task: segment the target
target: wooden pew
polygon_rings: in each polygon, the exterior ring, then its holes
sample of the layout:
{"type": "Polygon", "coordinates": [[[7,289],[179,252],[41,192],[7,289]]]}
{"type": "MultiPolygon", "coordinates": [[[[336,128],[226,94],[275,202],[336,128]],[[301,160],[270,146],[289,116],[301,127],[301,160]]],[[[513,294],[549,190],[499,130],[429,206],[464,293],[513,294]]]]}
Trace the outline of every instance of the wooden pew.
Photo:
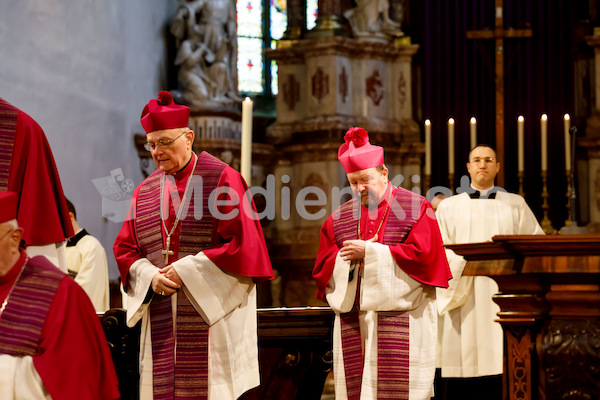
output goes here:
{"type": "MultiPolygon", "coordinates": [[[[259,357],[261,376],[261,385],[243,395],[240,399],[247,400],[262,400],[266,399],[289,400],[293,399],[320,400],[326,378],[332,367],[332,334],[334,315],[329,307],[299,307],[297,308],[264,308],[257,311],[258,319],[259,357]]],[[[138,362],[140,323],[134,329],[126,326],[126,313],[124,309],[114,308],[99,316],[110,347],[118,378],[122,399],[130,400],[137,399],[139,394],[139,366],[138,362]]]]}

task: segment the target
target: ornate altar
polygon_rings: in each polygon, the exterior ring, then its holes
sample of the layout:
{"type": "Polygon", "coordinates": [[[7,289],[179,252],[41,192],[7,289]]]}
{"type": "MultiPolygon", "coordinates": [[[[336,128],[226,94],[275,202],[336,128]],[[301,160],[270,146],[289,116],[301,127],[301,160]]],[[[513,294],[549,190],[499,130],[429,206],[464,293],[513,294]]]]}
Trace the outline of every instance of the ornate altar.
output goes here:
{"type": "Polygon", "coordinates": [[[493,299],[500,307],[498,322],[502,325],[504,332],[504,371],[503,378],[504,398],[512,400],[600,399],[600,235],[536,236],[523,235],[519,236],[496,236],[488,243],[450,245],[446,246],[467,259],[464,275],[488,275],[498,283],[500,292],[493,299]]]}

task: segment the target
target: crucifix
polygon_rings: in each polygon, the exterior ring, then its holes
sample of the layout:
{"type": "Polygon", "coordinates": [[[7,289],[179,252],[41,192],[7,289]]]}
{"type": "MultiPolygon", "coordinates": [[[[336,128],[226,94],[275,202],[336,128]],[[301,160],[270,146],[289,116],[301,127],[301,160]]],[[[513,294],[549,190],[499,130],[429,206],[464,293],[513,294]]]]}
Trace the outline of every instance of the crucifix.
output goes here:
{"type": "Polygon", "coordinates": [[[175,253],[171,250],[170,249],[170,235],[167,235],[166,244],[166,249],[161,251],[163,252],[162,253],[165,257],[165,266],[169,265],[168,264],[168,259],[169,255],[173,255],[175,253]]]}
{"type": "MultiPolygon", "coordinates": [[[[531,29],[515,29],[511,28],[504,30],[503,9],[503,0],[495,0],[495,25],[494,30],[488,29],[467,31],[467,39],[495,39],[495,81],[496,95],[495,99],[496,111],[496,139],[497,161],[504,165],[505,144],[504,134],[504,39],[531,37],[532,33],[531,29]]],[[[504,188],[504,175],[501,168],[497,176],[497,185],[504,188]]]]}

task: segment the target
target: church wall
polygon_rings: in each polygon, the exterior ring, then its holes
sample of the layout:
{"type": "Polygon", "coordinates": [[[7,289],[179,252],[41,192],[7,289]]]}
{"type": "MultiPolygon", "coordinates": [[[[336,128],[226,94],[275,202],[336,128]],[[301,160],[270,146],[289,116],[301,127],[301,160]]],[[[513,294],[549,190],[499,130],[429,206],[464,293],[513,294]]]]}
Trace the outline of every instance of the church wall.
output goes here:
{"type": "Polygon", "coordinates": [[[107,251],[110,279],[116,279],[118,274],[111,246],[122,225],[102,217],[103,197],[91,180],[119,173],[119,168],[125,179],[131,179],[136,186],[143,180],[133,140],[133,134],[143,132],[139,119],[143,105],[161,89],[167,88],[170,56],[168,42],[167,25],[177,5],[176,1],[148,0],[106,1],[22,0],[3,3],[0,21],[0,96],[32,116],[44,129],[53,152],[65,194],[77,207],[79,224],[101,241],[107,251]]]}

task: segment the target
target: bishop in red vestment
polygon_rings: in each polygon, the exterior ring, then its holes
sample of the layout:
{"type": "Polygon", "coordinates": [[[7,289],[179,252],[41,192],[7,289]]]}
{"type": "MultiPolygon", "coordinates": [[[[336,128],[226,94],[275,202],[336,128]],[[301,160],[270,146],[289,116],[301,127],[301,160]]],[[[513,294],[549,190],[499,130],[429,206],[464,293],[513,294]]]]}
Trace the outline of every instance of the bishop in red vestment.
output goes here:
{"type": "Polygon", "coordinates": [[[321,229],[320,246],[313,274],[318,288],[317,297],[327,301],[336,314],[334,328],[334,371],[336,399],[376,400],[387,399],[425,400],[432,396],[435,367],[437,316],[435,297],[435,287],[447,287],[451,277],[436,219],[430,204],[423,197],[402,188],[396,188],[388,180],[388,170],[385,166],[383,147],[370,145],[366,130],[352,127],[347,133],[337,155],[346,172],[355,197],[341,206],[326,220],[321,229]]]}
{"type": "Polygon", "coordinates": [[[142,112],[141,121],[147,135],[146,145],[158,167],[134,192],[129,219],[124,224],[114,244],[114,252],[121,274],[123,286],[127,292],[128,323],[132,326],[142,319],[140,392],[142,399],[235,399],[248,390],[259,385],[256,303],[256,282],[272,278],[273,273],[265,242],[251,197],[246,194],[247,186],[238,172],[206,152],[197,155],[191,150],[195,133],[188,128],[189,108],[174,103],[170,93],[161,91],[158,100],[152,99],[142,112]]]}
{"type": "Polygon", "coordinates": [[[5,399],[113,399],[119,398],[118,382],[107,342],[99,320],[87,295],[70,277],[58,269],[43,256],[30,257],[19,247],[24,231],[16,222],[18,195],[13,192],[0,191],[0,303],[0,398],[5,399]]]}
{"type": "Polygon", "coordinates": [[[60,180],[50,146],[42,129],[29,115],[0,98],[0,190],[7,190],[17,193],[19,199],[17,217],[19,225],[24,229],[23,237],[29,256],[44,255],[63,270],[67,271],[62,243],[74,234],[60,180]]]}

